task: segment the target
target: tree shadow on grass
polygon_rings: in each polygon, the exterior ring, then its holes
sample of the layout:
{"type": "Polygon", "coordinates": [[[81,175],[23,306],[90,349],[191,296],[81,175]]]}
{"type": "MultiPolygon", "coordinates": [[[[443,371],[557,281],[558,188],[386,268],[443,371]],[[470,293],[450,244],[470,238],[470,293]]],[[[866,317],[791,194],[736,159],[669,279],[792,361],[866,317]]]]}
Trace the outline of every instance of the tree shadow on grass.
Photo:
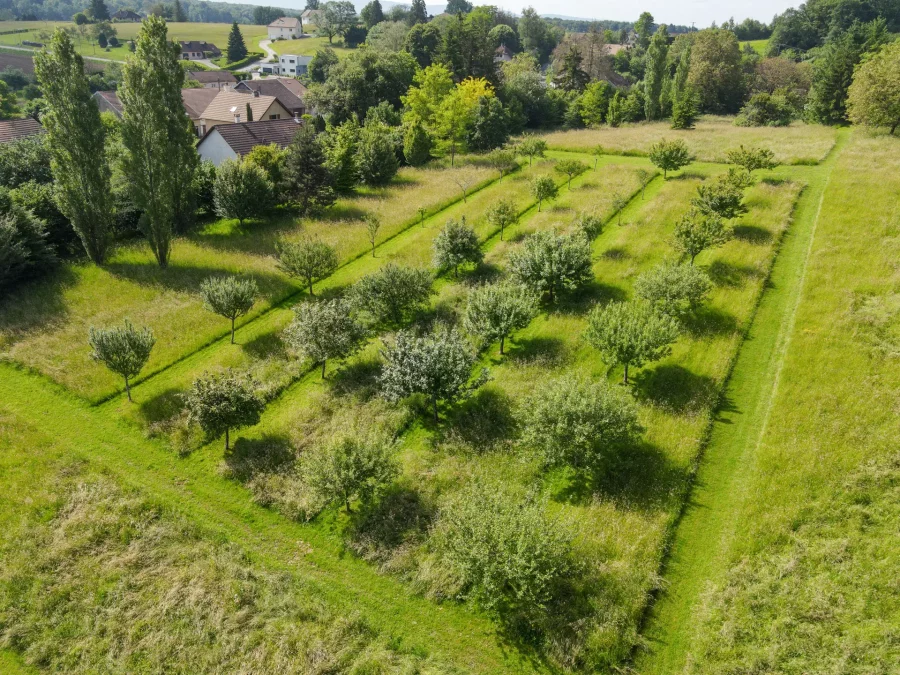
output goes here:
{"type": "Polygon", "coordinates": [[[653,368],[642,371],[632,378],[636,397],[640,400],[676,414],[692,414],[711,409],[717,401],[719,395],[717,382],[713,378],[693,373],[682,366],[667,364],[663,364],[653,368]]]}
{"type": "Polygon", "coordinates": [[[766,229],[755,225],[747,224],[734,226],[733,231],[735,238],[748,243],[756,245],[763,245],[768,244],[772,241],[773,237],[772,233],[766,229]]]}
{"type": "Polygon", "coordinates": [[[419,493],[405,486],[395,485],[378,500],[359,511],[347,531],[348,545],[356,554],[371,563],[384,564],[399,549],[418,544],[425,539],[436,514],[434,506],[425,502],[419,493]]]}
{"type": "Polygon", "coordinates": [[[530,338],[519,339],[515,341],[507,340],[506,355],[511,362],[522,365],[540,364],[547,367],[553,367],[561,365],[570,358],[566,343],[562,338],[547,336],[538,336],[530,338]]]}
{"type": "Polygon", "coordinates": [[[382,369],[381,361],[376,355],[371,358],[355,359],[348,363],[343,364],[338,370],[331,374],[326,381],[329,385],[333,394],[340,396],[353,396],[365,400],[370,398],[376,394],[379,388],[378,379],[382,369]]]}
{"type": "Polygon", "coordinates": [[[758,277],[760,273],[758,269],[750,266],[736,265],[719,260],[710,264],[706,269],[711,279],[716,286],[724,287],[737,288],[742,287],[748,279],[758,277]]]}
{"type": "Polygon", "coordinates": [[[613,247],[603,251],[600,255],[600,258],[613,261],[617,261],[624,260],[630,257],[630,255],[624,247],[613,247]]]}
{"type": "MultiPolygon", "coordinates": [[[[151,262],[143,263],[115,262],[107,265],[108,271],[114,275],[141,285],[158,285],[174,291],[193,293],[198,293],[201,282],[210,277],[229,275],[230,271],[215,267],[173,264],[163,270],[151,262]]],[[[282,277],[272,273],[261,272],[254,270],[249,276],[256,280],[263,296],[286,296],[296,289],[282,277]]]]}
{"type": "Polygon", "coordinates": [[[481,389],[473,396],[449,412],[439,435],[439,442],[461,447],[471,452],[480,453],[491,451],[512,441],[516,431],[516,424],[512,400],[505,392],[494,387],[487,387],[481,389]]]}
{"type": "Polygon", "coordinates": [[[140,415],[147,424],[151,424],[171,419],[178,415],[185,407],[183,396],[186,390],[177,388],[170,388],[146,400],[139,403],[138,410],[140,415]]]}
{"type": "Polygon", "coordinates": [[[241,350],[256,359],[275,358],[288,358],[286,346],[278,332],[269,332],[257,336],[247,342],[240,345],[241,350]]]}
{"type": "MultiPolygon", "coordinates": [[[[224,454],[224,461],[231,477],[241,482],[246,482],[259,473],[281,473],[293,470],[296,463],[296,455],[288,437],[281,435],[265,435],[260,438],[237,437],[230,450],[224,454]]],[[[233,436],[238,435],[233,432],[233,436]]]]}
{"type": "Polygon", "coordinates": [[[608,460],[602,472],[595,477],[592,486],[594,492],[619,504],[646,511],[654,511],[668,507],[674,495],[679,493],[688,479],[689,471],[687,467],[679,466],[672,462],[658,447],[646,442],[642,442],[613,454],[608,460]]]}
{"type": "Polygon", "coordinates": [[[700,338],[733,333],[738,330],[738,323],[734,316],[719,309],[703,305],[680,321],[685,330],[691,337],[700,338]]]}
{"type": "Polygon", "coordinates": [[[582,315],[589,311],[593,305],[599,303],[604,304],[615,301],[627,301],[627,295],[621,287],[610,284],[605,284],[594,279],[573,292],[563,295],[556,304],[556,310],[562,314],[574,315],[582,315]]]}
{"type": "Polygon", "coordinates": [[[222,251],[232,251],[263,256],[273,254],[275,249],[275,242],[285,234],[295,229],[298,224],[296,217],[291,214],[278,214],[277,216],[245,223],[242,228],[236,225],[228,232],[218,231],[209,227],[201,229],[191,235],[188,239],[202,246],[207,246],[222,251]]]}
{"type": "Polygon", "coordinates": [[[78,284],[78,276],[69,264],[61,264],[51,274],[41,278],[19,284],[14,288],[4,289],[0,297],[0,330],[8,333],[15,339],[21,335],[36,331],[46,331],[65,321],[69,313],[65,297],[65,292],[78,284]]]}

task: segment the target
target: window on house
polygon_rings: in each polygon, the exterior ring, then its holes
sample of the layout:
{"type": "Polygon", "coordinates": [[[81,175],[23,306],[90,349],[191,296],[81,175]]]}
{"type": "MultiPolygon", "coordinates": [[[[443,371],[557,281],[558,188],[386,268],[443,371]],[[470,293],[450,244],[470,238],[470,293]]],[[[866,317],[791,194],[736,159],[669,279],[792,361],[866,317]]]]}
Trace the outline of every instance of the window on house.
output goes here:
{"type": "Polygon", "coordinates": [[[270,120],[277,120],[281,118],[280,114],[270,114],[269,117],[270,120]]]}

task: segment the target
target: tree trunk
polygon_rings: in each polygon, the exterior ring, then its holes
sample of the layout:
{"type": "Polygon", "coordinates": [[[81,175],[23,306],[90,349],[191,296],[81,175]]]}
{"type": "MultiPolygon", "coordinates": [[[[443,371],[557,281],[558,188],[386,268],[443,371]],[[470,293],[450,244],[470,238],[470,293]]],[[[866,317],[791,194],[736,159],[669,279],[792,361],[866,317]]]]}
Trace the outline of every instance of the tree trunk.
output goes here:
{"type": "Polygon", "coordinates": [[[595,163],[594,168],[595,172],[597,170],[597,166],[599,161],[599,157],[597,157],[596,159],[595,157],[595,163]]]}
{"type": "Polygon", "coordinates": [[[235,344],[235,319],[233,316],[231,319],[231,345],[235,344]]]}
{"type": "Polygon", "coordinates": [[[436,397],[433,397],[432,401],[433,407],[433,413],[434,421],[437,425],[439,423],[438,404],[436,397]]]}
{"type": "Polygon", "coordinates": [[[125,382],[127,397],[129,402],[132,402],[132,396],[131,398],[129,379],[126,375],[125,378],[125,382]]]}
{"type": "Polygon", "coordinates": [[[628,384],[628,364],[627,361],[624,365],[624,384],[628,384]]]}
{"type": "Polygon", "coordinates": [[[570,190],[571,190],[571,176],[568,177],[567,189],[570,190]]]}
{"type": "Polygon", "coordinates": [[[501,225],[500,232],[500,240],[503,241],[504,239],[504,227],[505,226],[501,225]]]}
{"type": "Polygon", "coordinates": [[[900,127],[900,119],[898,119],[892,124],[890,133],[892,136],[899,125],[900,127]]]}
{"type": "Polygon", "coordinates": [[[321,373],[322,380],[324,380],[326,375],[326,369],[327,359],[323,359],[321,373]]]}
{"type": "Polygon", "coordinates": [[[542,200],[543,199],[539,199],[539,205],[538,212],[541,212],[542,200]]]}
{"type": "Polygon", "coordinates": [[[664,169],[664,180],[666,180],[667,176],[667,171],[668,170],[664,169]]]}
{"type": "Polygon", "coordinates": [[[504,350],[505,336],[501,336],[500,341],[500,354],[502,355],[504,354],[504,350]]]}
{"type": "Polygon", "coordinates": [[[351,509],[350,502],[349,498],[345,498],[345,505],[346,513],[349,515],[351,513],[351,509]]]}
{"type": "Polygon", "coordinates": [[[644,183],[643,182],[642,187],[641,199],[644,200],[645,195],[645,191],[646,183],[644,183]]]}
{"type": "Polygon", "coordinates": [[[230,448],[230,445],[229,430],[230,429],[226,428],[225,433],[225,449],[227,452],[230,448]]]}
{"type": "Polygon", "coordinates": [[[313,285],[313,281],[311,276],[310,278],[309,276],[308,281],[309,290],[311,297],[314,297],[313,285]]]}

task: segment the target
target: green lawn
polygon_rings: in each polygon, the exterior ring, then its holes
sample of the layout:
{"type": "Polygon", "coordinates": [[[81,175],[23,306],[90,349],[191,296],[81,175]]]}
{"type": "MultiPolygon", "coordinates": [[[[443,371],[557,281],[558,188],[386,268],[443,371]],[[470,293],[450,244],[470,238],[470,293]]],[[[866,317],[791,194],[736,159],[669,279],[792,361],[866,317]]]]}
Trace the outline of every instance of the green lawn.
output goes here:
{"type": "MultiPolygon", "coordinates": [[[[231,29],[231,24],[223,23],[184,23],[168,22],[168,37],[173,40],[198,40],[210,42],[224,52],[227,46],[228,35],[231,29]]],[[[13,45],[20,46],[23,40],[44,42],[56,27],[75,27],[74,23],[45,21],[29,22],[5,21],[0,23],[0,31],[23,29],[29,29],[28,33],[0,35],[0,45],[13,45]]],[[[87,37],[75,36],[75,49],[84,56],[93,56],[123,61],[130,52],[125,45],[107,50],[102,49],[87,37]]],[[[249,51],[257,50],[259,41],[266,38],[266,30],[264,26],[250,25],[239,25],[249,51]]],[[[117,37],[122,43],[135,37],[140,28],[140,23],[113,23],[117,37]]]]}
{"type": "MultiPolygon", "coordinates": [[[[684,209],[701,177],[722,167],[696,165],[686,178],[664,182],[658,178],[648,189],[644,201],[637,195],[625,213],[622,227],[610,223],[595,244],[597,284],[562,308],[550,310],[512,341],[508,358],[498,360],[493,347],[483,361],[493,369],[494,381],[477,400],[499,402],[502,409],[478,412],[478,405],[467,406],[441,430],[414,422],[403,436],[404,485],[431,505],[456,488],[465,476],[486,472],[506,476],[513,486],[538,483],[566,522],[575,522],[580,533],[579,554],[599,567],[589,584],[591,603],[605,611],[580,618],[587,626],[569,653],[549,653],[555,662],[603,667],[627,657],[635,638],[648,593],[656,584],[656,571],[671,523],[679,510],[715,398],[754,306],[780,233],[787,224],[799,184],[758,185],[747,195],[751,210],[743,227],[756,235],[750,240],[738,240],[698,261],[711,267],[720,284],[695,335],[681,341],[672,357],[637,378],[644,423],[650,430],[646,448],[636,457],[620,459],[591,501],[573,476],[562,474],[542,476],[535,465],[501,452],[478,453],[479,446],[509,447],[501,423],[535,382],[572,369],[618,380],[580,340],[590,303],[628,295],[635,276],[667,255],[672,223],[684,209]],[[501,415],[496,435],[466,424],[469,415],[501,415]],[[687,383],[690,391],[676,392],[687,383]]],[[[222,463],[220,441],[213,442],[184,460],[245,482],[257,502],[276,506],[287,515],[302,513],[303,505],[290,464],[258,462],[288,441],[300,450],[350,418],[375,419],[401,433],[407,419],[371,398],[371,385],[365,375],[377,351],[378,341],[322,384],[316,372],[301,376],[268,410],[261,425],[244,433],[232,456],[222,463]]],[[[539,214],[532,208],[509,235],[510,242],[486,239],[487,264],[501,269],[511,246],[527,231],[556,226],[569,227],[578,211],[594,210],[608,218],[615,193],[634,195],[638,185],[631,168],[648,165],[644,159],[606,157],[596,173],[588,172],[552,207],[539,214]]],[[[135,388],[136,407],[120,399],[103,406],[145,425],[177,410],[173,403],[198,371],[230,364],[253,369],[252,350],[220,343],[135,388]]],[[[358,549],[365,555],[430,594],[442,593],[426,573],[432,563],[426,552],[405,540],[399,548],[358,549]]],[[[322,286],[326,289],[390,259],[415,264],[427,262],[436,224],[426,222],[415,241],[394,240],[373,259],[364,257],[322,286]]],[[[453,317],[463,306],[470,279],[443,279],[433,306],[438,315],[453,317]]],[[[352,537],[359,524],[328,517],[319,521],[325,535],[361,547],[352,537]]],[[[237,340],[244,345],[271,344],[251,324],[237,340]]],[[[285,368],[264,363],[277,349],[257,359],[256,373],[284,375],[285,368]]],[[[486,233],[471,204],[458,204],[449,212],[467,213],[478,231],[486,233]]],[[[505,195],[515,195],[514,180],[506,179],[505,195]]],[[[422,532],[405,533],[419,545],[422,532]]]]}
{"type": "MultiPolygon", "coordinates": [[[[565,671],[613,672],[637,654],[638,672],[814,672],[821,664],[860,663],[886,673],[897,608],[889,584],[897,559],[888,542],[897,517],[888,500],[891,450],[896,433],[900,303],[896,298],[900,219],[887,205],[900,187],[897,141],[799,125],[784,129],[740,129],[721,118],[705,118],[686,138],[702,161],[639,192],[636,170],[652,168],[641,152],[665,131],[658,124],[548,135],[556,151],[504,179],[478,167],[405,169],[390,187],[344,199],[321,220],[275,218],[240,229],[231,221],[216,221],[177,242],[171,270],[159,271],[142,245],[122,247],[106,269],[67,265],[56,279],[26,287],[0,305],[0,399],[0,481],[23,488],[0,498],[0,542],[18,553],[0,566],[0,632],[2,628],[4,573],[24,579],[56,561],[53,550],[29,552],[23,522],[59,542],[81,531],[65,522],[73,481],[94,484],[110,519],[133,488],[166,512],[165,523],[197,523],[196,551],[222,557],[213,541],[245,551],[255,570],[289,574],[303,610],[301,618],[260,611],[262,600],[246,605],[256,625],[318,636],[330,654],[335,617],[351,614],[361,622],[336,670],[500,672],[565,671]],[[472,285],[504,275],[509,254],[528,232],[570,228],[584,211],[607,221],[593,245],[594,281],[559,300],[509,340],[505,357],[489,345],[477,365],[491,368],[490,384],[434,426],[415,401],[391,406],[376,395],[377,354],[389,333],[377,336],[346,364],[330,364],[327,379],[287,353],[278,335],[307,293],[276,270],[272,256],[277,237],[312,232],[336,246],[343,266],[315,289],[328,298],[387,262],[430,267],[431,241],[448,218],[466,217],[480,238],[486,260],[481,269],[437,276],[433,300],[412,324],[458,320],[472,285]],[[591,481],[566,470],[544,471],[515,444],[516,409],[543,381],[571,371],[619,383],[622,370],[608,367],[582,340],[587,313],[594,304],[630,298],[636,276],[673,255],[671,233],[701,183],[723,172],[723,152],[742,143],[769,146],[788,164],[746,190],[748,213],[736,223],[734,240],[696,259],[715,282],[709,301],[689,323],[670,356],[633,374],[632,392],[647,431],[640,446],[608,460],[607,468],[591,481]],[[447,570],[428,544],[428,529],[440,504],[474,476],[502,477],[512,492],[542,496],[562,526],[575,533],[575,555],[584,565],[578,602],[556,606],[543,640],[521,643],[476,609],[457,602],[447,570]],[[296,460],[312,443],[356,422],[378,425],[396,434],[403,473],[388,496],[372,510],[327,511],[309,522],[296,460]],[[269,404],[259,425],[238,434],[232,453],[185,432],[180,395],[198,374],[225,367],[252,372],[262,383],[269,404]],[[151,364],[128,404],[116,380],[87,358],[86,328],[125,318],[152,325],[159,341],[151,364]],[[229,344],[225,322],[203,310],[195,289],[202,278],[223,269],[253,273],[266,295],[229,344]],[[512,200],[522,216],[502,242],[484,214],[501,197],[512,200]],[[594,164],[589,151],[599,142],[610,152],[567,187],[553,164],[570,156],[594,164]],[[538,212],[529,190],[531,177],[550,174],[561,187],[560,198],[538,212]],[[374,257],[369,251],[361,217],[376,213],[383,223],[374,257]],[[58,458],[84,460],[77,470],[59,471],[58,458]],[[477,187],[462,201],[454,178],[477,187]],[[652,613],[647,612],[661,588],[669,589],[652,613]],[[617,195],[629,202],[621,214],[613,211],[617,195]],[[428,205],[428,217],[417,223],[419,205],[428,205]]],[[[104,555],[80,558],[61,612],[82,589],[120,575],[121,543],[98,531],[91,536],[104,555]]],[[[30,660],[44,639],[62,641],[43,653],[66,653],[80,640],[82,652],[98,660],[108,647],[85,630],[50,631],[45,624],[17,646],[30,660]]],[[[166,670],[178,648],[202,649],[177,633],[142,656],[150,669],[166,670]]],[[[151,635],[171,634],[171,617],[155,616],[145,624],[151,635]]],[[[268,663],[262,669],[303,670],[307,661],[268,663]]],[[[256,643],[255,659],[274,653],[273,641],[256,643]]],[[[178,560],[171,547],[150,549],[163,561],[178,560]]],[[[29,603],[17,630],[41,612],[29,603]]],[[[224,669],[230,662],[221,650],[208,657],[224,669]]],[[[135,607],[152,608],[152,595],[137,596],[135,607]]],[[[85,503],[86,522],[96,520],[97,505],[85,503]]],[[[80,611],[100,612],[97,594],[80,611]]],[[[263,583],[253,597],[271,597],[263,583]]]]}
{"type": "Polygon", "coordinates": [[[743,44],[748,44],[759,54],[763,56],[767,55],[769,39],[762,39],[760,40],[745,41],[743,44]]]}
{"type": "Polygon", "coordinates": [[[343,42],[338,38],[330,44],[327,38],[323,37],[310,37],[296,40],[277,40],[272,42],[270,46],[277,54],[314,55],[317,51],[329,46],[334,50],[339,58],[344,58],[356,50],[348,48],[343,46],[343,42]]]}
{"type": "Polygon", "coordinates": [[[683,139],[698,160],[712,162],[725,162],[727,151],[742,145],[765,147],[773,151],[778,161],[787,164],[815,164],[823,159],[835,144],[836,132],[834,128],[795,122],[791,126],[782,128],[760,127],[735,127],[731,117],[701,116],[693,130],[671,130],[669,122],[648,122],[624,125],[617,128],[601,128],[553,132],[543,136],[552,149],[590,152],[600,145],[606,153],[646,154],[653,143],[661,139],[683,139]]]}
{"type": "MultiPolygon", "coordinates": [[[[895,538],[900,506],[897,489],[900,373],[900,304],[897,299],[900,220],[889,204],[900,188],[900,140],[856,130],[836,161],[815,219],[789,259],[796,266],[783,272],[784,292],[798,298],[787,323],[777,327],[777,313],[760,326],[761,335],[780,332],[774,356],[757,349],[745,365],[757,376],[766,371],[766,395],[755,408],[724,417],[723,421],[741,425],[740,413],[750,418],[744,438],[734,438],[725,425],[712,432],[710,472],[700,471],[701,484],[720,485],[716,457],[732,455],[738,465],[730,494],[715,496],[708,487],[698,494],[697,512],[688,512],[683,546],[676,545],[672,580],[674,596],[653,631],[664,646],[677,636],[673,653],[648,660],[647,672],[680,672],[679,664],[689,663],[685,672],[882,673],[895,671],[899,652],[895,635],[900,616],[896,583],[899,561],[895,538]],[[705,576],[693,582],[697,546],[704,546],[705,576]],[[698,530],[712,525],[722,534],[706,541],[698,530]],[[678,617],[695,617],[686,627],[678,617]]],[[[740,383],[750,374],[735,373],[740,383]]]]}
{"type": "Polygon", "coordinates": [[[65,265],[53,279],[20,288],[0,303],[0,355],[37,369],[83,396],[97,401],[120,390],[120,383],[101,367],[90,362],[86,338],[89,327],[121,322],[125,318],[151,327],[159,340],[144,375],[164,367],[224,335],[227,328],[220,318],[203,309],[198,292],[199,281],[215,273],[240,272],[255,276],[263,296],[248,319],[253,318],[303,289],[278,270],[274,256],[276,239],[311,233],[335,247],[341,261],[347,262],[365,253],[369,246],[363,216],[373,214],[383,221],[378,241],[385,241],[418,222],[417,209],[422,205],[431,214],[463,196],[454,180],[466,180],[471,190],[496,180],[495,171],[466,164],[453,169],[437,166],[418,169],[403,168],[388,188],[360,190],[355,196],[342,199],[320,219],[299,219],[286,216],[248,225],[240,232],[237,221],[216,221],[195,234],[176,241],[168,269],[160,270],[144,244],[121,246],[103,269],[90,265],[65,265]]]}

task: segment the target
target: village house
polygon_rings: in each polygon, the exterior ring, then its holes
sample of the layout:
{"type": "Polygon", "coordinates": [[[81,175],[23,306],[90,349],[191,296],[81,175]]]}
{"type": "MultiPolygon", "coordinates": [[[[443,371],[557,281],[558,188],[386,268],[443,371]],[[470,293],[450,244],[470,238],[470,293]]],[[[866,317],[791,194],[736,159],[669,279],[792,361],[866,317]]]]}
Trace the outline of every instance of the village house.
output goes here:
{"type": "Polygon", "coordinates": [[[190,71],[185,74],[187,79],[194,80],[200,83],[204,88],[219,89],[233,88],[238,83],[238,79],[233,73],[226,71],[190,71]]]}
{"type": "Polygon", "coordinates": [[[204,135],[217,126],[252,121],[292,119],[293,115],[286,110],[274,96],[264,96],[255,91],[249,94],[225,90],[220,90],[200,116],[199,125],[199,134],[204,135]]]}
{"type": "Polygon", "coordinates": [[[306,106],[303,100],[306,93],[306,87],[296,79],[290,78],[273,77],[269,78],[242,81],[233,88],[235,92],[250,94],[256,92],[265,96],[274,96],[283,107],[295,118],[303,115],[306,111],[306,106]]]}
{"type": "Polygon", "coordinates": [[[44,129],[38,121],[30,117],[20,119],[0,120],[0,144],[9,143],[30,136],[43,133],[44,129]]]}
{"type": "Polygon", "coordinates": [[[221,51],[213,44],[202,41],[180,41],[181,51],[181,60],[201,60],[207,58],[216,58],[221,56],[221,51]]]}
{"type": "Polygon", "coordinates": [[[288,119],[269,120],[219,125],[210,130],[198,143],[197,150],[202,160],[210,161],[217,167],[227,160],[243,157],[258,145],[275,145],[282,149],[288,146],[302,123],[302,120],[288,119]]]}
{"type": "Polygon", "coordinates": [[[303,32],[303,26],[300,19],[293,17],[280,17],[268,25],[267,30],[269,40],[286,39],[295,39],[301,36],[303,32]]]}

